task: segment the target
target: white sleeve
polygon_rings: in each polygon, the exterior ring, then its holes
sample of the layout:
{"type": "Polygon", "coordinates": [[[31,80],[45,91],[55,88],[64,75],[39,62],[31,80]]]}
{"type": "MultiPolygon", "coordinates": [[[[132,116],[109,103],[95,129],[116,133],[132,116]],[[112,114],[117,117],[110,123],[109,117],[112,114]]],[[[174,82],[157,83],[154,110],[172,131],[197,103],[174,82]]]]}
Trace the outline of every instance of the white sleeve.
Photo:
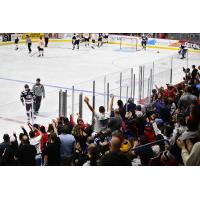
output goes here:
{"type": "Polygon", "coordinates": [[[98,119],[100,116],[95,110],[94,112],[94,116],[98,119]]]}
{"type": "Polygon", "coordinates": [[[156,137],[158,134],[162,134],[160,130],[158,128],[156,122],[152,122],[154,123],[152,124],[156,137]]]}
{"type": "Polygon", "coordinates": [[[36,137],[35,140],[39,143],[42,137],[41,135],[40,135],[36,137]]]}
{"type": "Polygon", "coordinates": [[[152,122],[154,123],[152,125],[156,136],[159,134],[163,136],[164,138],[165,140],[166,138],[167,137],[163,134],[162,133],[160,130],[161,129],[158,129],[156,122],[152,122]]]}

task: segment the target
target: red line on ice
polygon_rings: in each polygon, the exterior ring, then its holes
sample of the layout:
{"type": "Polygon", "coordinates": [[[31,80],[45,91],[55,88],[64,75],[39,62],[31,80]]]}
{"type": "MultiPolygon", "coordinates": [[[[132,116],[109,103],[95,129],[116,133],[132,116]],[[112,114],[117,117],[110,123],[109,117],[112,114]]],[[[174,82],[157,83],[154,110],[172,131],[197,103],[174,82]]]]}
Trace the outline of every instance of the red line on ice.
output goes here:
{"type": "Polygon", "coordinates": [[[26,123],[23,121],[18,120],[14,119],[7,118],[3,117],[0,116],[0,120],[8,121],[17,123],[22,124],[26,123]]]}

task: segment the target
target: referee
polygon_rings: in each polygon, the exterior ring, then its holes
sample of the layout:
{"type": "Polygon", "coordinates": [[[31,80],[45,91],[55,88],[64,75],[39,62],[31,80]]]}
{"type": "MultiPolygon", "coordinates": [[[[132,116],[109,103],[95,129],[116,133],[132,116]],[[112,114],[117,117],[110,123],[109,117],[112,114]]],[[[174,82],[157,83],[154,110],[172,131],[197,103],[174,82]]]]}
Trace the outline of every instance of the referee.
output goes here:
{"type": "Polygon", "coordinates": [[[45,90],[43,84],[40,83],[40,78],[37,78],[36,80],[36,84],[33,85],[33,89],[32,89],[35,96],[34,107],[33,105],[34,110],[34,114],[36,115],[40,113],[39,112],[40,107],[42,98],[42,96],[44,100],[45,96],[45,90]]]}

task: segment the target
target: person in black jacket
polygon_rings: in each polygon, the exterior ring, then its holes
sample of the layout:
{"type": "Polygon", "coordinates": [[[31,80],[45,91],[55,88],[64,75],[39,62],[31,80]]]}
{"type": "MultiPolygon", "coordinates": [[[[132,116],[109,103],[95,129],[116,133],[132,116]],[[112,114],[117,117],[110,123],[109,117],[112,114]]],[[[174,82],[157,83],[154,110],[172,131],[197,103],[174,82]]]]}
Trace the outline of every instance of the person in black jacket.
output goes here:
{"type": "Polygon", "coordinates": [[[194,80],[196,77],[198,73],[198,70],[197,70],[195,65],[192,65],[192,69],[191,78],[191,84],[194,84],[194,80]]]}
{"type": "Polygon", "coordinates": [[[18,148],[18,145],[17,138],[16,134],[12,134],[14,135],[10,137],[10,142],[9,146],[7,146],[4,150],[3,155],[2,153],[1,165],[6,166],[14,166],[18,164],[16,160],[15,161],[14,156],[18,148]]]}
{"type": "Polygon", "coordinates": [[[101,157],[101,159],[99,161],[99,165],[102,166],[131,166],[131,160],[127,155],[120,151],[121,146],[122,142],[122,139],[120,137],[116,136],[112,136],[112,138],[110,142],[110,152],[101,157]]]}
{"type": "Polygon", "coordinates": [[[0,159],[2,159],[2,156],[6,148],[8,148],[10,144],[10,138],[8,134],[4,134],[3,137],[3,141],[0,145],[0,159]]]}
{"type": "Polygon", "coordinates": [[[36,157],[37,153],[36,148],[32,145],[29,144],[29,141],[28,136],[24,135],[22,136],[21,145],[17,151],[14,158],[18,161],[20,166],[35,166],[36,164],[35,155],[36,157]]]}

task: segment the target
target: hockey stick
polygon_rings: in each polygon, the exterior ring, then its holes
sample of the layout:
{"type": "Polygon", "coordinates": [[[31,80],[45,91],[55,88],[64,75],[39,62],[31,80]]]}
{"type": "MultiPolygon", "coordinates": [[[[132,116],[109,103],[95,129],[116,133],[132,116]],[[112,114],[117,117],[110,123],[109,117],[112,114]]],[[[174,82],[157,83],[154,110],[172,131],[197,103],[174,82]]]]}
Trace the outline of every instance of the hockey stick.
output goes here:
{"type": "Polygon", "coordinates": [[[37,54],[37,51],[33,53],[28,56],[32,57],[37,54]]]}
{"type": "Polygon", "coordinates": [[[30,113],[32,124],[33,126],[35,118],[33,110],[34,102],[32,102],[32,106],[30,112],[30,113]]]}

